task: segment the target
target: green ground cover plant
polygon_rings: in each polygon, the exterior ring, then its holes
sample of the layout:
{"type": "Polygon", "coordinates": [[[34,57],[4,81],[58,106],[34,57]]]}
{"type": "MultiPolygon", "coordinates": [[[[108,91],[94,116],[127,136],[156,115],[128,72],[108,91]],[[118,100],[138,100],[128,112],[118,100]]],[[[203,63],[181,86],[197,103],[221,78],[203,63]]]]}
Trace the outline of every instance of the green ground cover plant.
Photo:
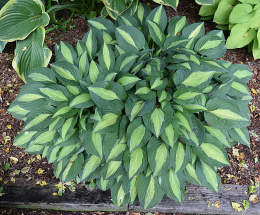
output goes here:
{"type": "Polygon", "coordinates": [[[253,53],[253,57],[256,59],[260,59],[260,29],[259,31],[260,23],[260,0],[238,0],[240,1],[232,0],[215,0],[211,5],[202,5],[199,14],[203,17],[201,18],[205,20],[213,18],[213,20],[217,25],[218,29],[230,30],[230,35],[227,39],[226,47],[229,49],[241,48],[248,45],[248,50],[253,53]]]}
{"type": "MultiPolygon", "coordinates": [[[[2,52],[7,42],[11,42],[16,41],[15,56],[13,62],[13,66],[15,70],[25,83],[28,75],[32,69],[43,66],[46,67],[49,63],[52,53],[50,49],[44,44],[45,34],[45,27],[49,24],[54,24],[55,26],[47,31],[53,30],[65,24],[68,21],[60,22],[56,19],[56,12],[60,10],[67,9],[72,11],[70,19],[75,12],[82,15],[86,13],[93,12],[94,6],[96,10],[101,9],[100,4],[98,6],[98,1],[94,0],[85,2],[80,0],[74,1],[66,1],[59,4],[52,5],[52,1],[48,0],[46,7],[45,6],[45,1],[41,0],[11,0],[7,1],[1,1],[0,6],[3,6],[0,12],[0,52],[2,52]]],[[[91,15],[95,17],[95,14],[91,15]]]]}
{"type": "Polygon", "coordinates": [[[182,202],[185,196],[185,183],[202,185],[217,192],[220,185],[220,177],[217,173],[218,168],[229,164],[225,148],[233,146],[235,141],[250,146],[247,127],[250,123],[250,114],[247,103],[252,99],[246,84],[253,74],[247,66],[218,59],[226,53],[225,40],[222,31],[216,30],[206,34],[203,23],[188,24],[186,18],[176,16],[169,20],[162,5],[153,10],[144,4],[140,4],[133,16],[126,14],[122,15],[114,22],[101,17],[89,20],[90,30],[74,48],[68,43],[63,42],[55,47],[56,60],[49,68],[39,67],[32,70],[17,97],[8,110],[15,117],[25,122],[24,127],[14,141],[14,145],[23,148],[29,153],[42,154],[42,157],[47,157],[49,163],[54,163],[54,174],[64,183],[75,179],[77,183],[95,179],[98,187],[103,190],[110,189],[114,205],[121,206],[139,200],[144,209],[152,208],[159,203],[165,194],[176,201],[182,202]]]}

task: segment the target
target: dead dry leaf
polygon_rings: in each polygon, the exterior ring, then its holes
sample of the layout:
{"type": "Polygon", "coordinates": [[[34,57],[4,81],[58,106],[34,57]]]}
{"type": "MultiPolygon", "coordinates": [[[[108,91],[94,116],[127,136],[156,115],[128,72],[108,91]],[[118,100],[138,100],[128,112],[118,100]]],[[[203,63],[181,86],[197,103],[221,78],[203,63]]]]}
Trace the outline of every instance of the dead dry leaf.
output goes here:
{"type": "Polygon", "coordinates": [[[235,202],[231,202],[232,204],[232,208],[238,211],[238,212],[242,211],[242,208],[240,204],[235,202]]]}
{"type": "Polygon", "coordinates": [[[257,203],[258,201],[258,197],[255,193],[253,196],[252,194],[249,198],[249,202],[253,203],[257,203]]]}
{"type": "Polygon", "coordinates": [[[19,160],[15,157],[9,157],[11,163],[12,163],[16,164],[18,161],[19,160]]]}

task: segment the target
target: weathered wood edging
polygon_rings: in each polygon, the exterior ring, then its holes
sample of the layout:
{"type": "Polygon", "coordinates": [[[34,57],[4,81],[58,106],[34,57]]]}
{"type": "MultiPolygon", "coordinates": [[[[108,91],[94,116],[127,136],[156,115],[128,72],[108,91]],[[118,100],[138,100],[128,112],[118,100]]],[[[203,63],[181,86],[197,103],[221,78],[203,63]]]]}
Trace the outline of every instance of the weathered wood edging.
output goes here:
{"type": "MultiPolygon", "coordinates": [[[[76,211],[125,211],[146,212],[140,206],[138,202],[133,205],[128,205],[119,208],[114,205],[110,197],[110,193],[98,190],[89,192],[85,187],[77,188],[75,192],[69,192],[68,187],[62,197],[52,195],[52,193],[57,191],[57,190],[52,182],[45,186],[35,185],[29,185],[23,181],[17,179],[15,184],[9,185],[5,185],[3,191],[4,195],[0,198],[0,207],[38,208],[45,209],[76,211]]],[[[152,212],[158,212],[173,213],[177,212],[182,213],[207,214],[235,214],[260,215],[260,202],[250,205],[249,210],[238,212],[231,207],[231,202],[235,202],[241,204],[243,200],[248,200],[249,197],[248,192],[248,186],[240,185],[225,185],[221,185],[219,192],[216,193],[206,188],[192,185],[187,185],[188,192],[186,193],[186,197],[183,203],[181,204],[166,197],[155,207],[147,211],[152,212]],[[215,205],[211,205],[220,200],[221,205],[219,209],[215,205]]],[[[256,193],[260,191],[259,187],[256,193]]]]}

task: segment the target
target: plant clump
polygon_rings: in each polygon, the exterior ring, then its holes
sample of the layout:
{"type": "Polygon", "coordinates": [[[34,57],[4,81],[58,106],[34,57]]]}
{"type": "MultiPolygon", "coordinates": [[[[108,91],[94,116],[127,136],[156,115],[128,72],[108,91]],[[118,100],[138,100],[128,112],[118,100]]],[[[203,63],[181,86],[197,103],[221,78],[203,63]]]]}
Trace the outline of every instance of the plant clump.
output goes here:
{"type": "Polygon", "coordinates": [[[89,21],[90,30],[77,44],[75,48],[64,42],[56,46],[56,62],[50,64],[50,68],[37,68],[32,71],[17,97],[8,110],[15,117],[26,122],[24,127],[14,141],[14,145],[25,148],[26,152],[40,154],[48,159],[48,163],[54,163],[54,174],[64,183],[74,179],[78,182],[95,179],[98,187],[103,190],[110,189],[114,205],[121,206],[139,200],[143,208],[151,208],[158,204],[165,194],[176,201],[182,202],[185,196],[185,183],[203,185],[217,192],[220,185],[220,177],[216,172],[218,168],[229,164],[225,148],[230,147],[237,141],[248,146],[250,145],[247,127],[250,123],[250,115],[247,104],[251,97],[246,84],[250,78],[252,73],[246,65],[233,65],[229,62],[215,59],[222,57],[226,52],[224,34],[217,29],[206,34],[203,23],[188,24],[185,17],[176,16],[168,20],[163,5],[151,11],[145,4],[140,4],[134,16],[126,15],[119,16],[115,24],[106,18],[95,18],[89,21]]]}
{"type": "Polygon", "coordinates": [[[232,0],[216,0],[209,2],[201,7],[199,14],[202,16],[202,19],[207,20],[213,18],[213,20],[217,25],[218,29],[230,30],[230,35],[227,40],[226,44],[228,49],[241,48],[248,45],[248,50],[253,53],[253,57],[256,59],[260,58],[260,21],[260,0],[238,0],[240,1],[232,0]]]}

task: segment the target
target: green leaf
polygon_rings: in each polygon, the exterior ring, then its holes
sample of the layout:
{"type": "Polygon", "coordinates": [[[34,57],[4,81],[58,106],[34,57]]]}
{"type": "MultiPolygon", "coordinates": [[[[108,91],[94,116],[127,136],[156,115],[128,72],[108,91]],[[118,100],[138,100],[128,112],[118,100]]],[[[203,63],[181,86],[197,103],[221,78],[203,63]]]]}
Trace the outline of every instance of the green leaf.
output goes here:
{"type": "Polygon", "coordinates": [[[109,113],[107,114],[106,114],[102,116],[102,120],[96,124],[96,126],[94,128],[93,132],[101,132],[103,130],[107,129],[111,126],[116,125],[117,122],[120,116],[117,115],[113,113],[109,113]]]}
{"type": "Polygon", "coordinates": [[[59,62],[52,63],[51,66],[55,73],[56,73],[56,77],[65,85],[66,85],[69,83],[75,84],[73,83],[78,82],[82,78],[82,74],[80,70],[75,66],[71,63],[64,61],[57,61],[59,62]]]}
{"type": "Polygon", "coordinates": [[[104,69],[110,71],[114,68],[115,61],[115,57],[113,52],[111,48],[105,43],[104,43],[99,54],[99,62],[101,66],[103,66],[104,69]]]}
{"type": "Polygon", "coordinates": [[[136,149],[144,146],[147,142],[151,136],[151,132],[145,127],[142,121],[141,117],[138,117],[132,121],[129,125],[127,131],[127,143],[130,151],[132,154],[132,151],[136,149]]]}
{"type": "Polygon", "coordinates": [[[216,171],[206,164],[202,162],[198,161],[197,160],[196,167],[196,172],[197,176],[200,181],[202,185],[216,192],[218,192],[218,188],[219,190],[221,180],[219,175],[218,175],[216,171]]]}
{"type": "Polygon", "coordinates": [[[250,139],[248,130],[245,126],[244,128],[232,128],[228,130],[228,132],[231,138],[235,141],[245,145],[249,147],[250,147],[250,139]]]}
{"type": "Polygon", "coordinates": [[[80,153],[80,154],[72,156],[69,161],[69,162],[62,173],[61,177],[60,177],[63,183],[64,183],[68,182],[72,180],[77,176],[81,169],[84,162],[84,157],[82,153],[80,153]]]}
{"type": "Polygon", "coordinates": [[[0,41],[0,53],[2,53],[5,47],[5,45],[8,43],[5,41],[0,41]]]}
{"type": "Polygon", "coordinates": [[[141,204],[142,208],[147,209],[151,208],[158,204],[162,199],[164,195],[164,193],[161,188],[158,182],[157,178],[155,178],[151,175],[147,177],[144,176],[144,174],[140,174],[139,179],[138,177],[137,187],[138,197],[141,204]]]}
{"type": "Polygon", "coordinates": [[[179,202],[181,202],[184,200],[185,194],[185,178],[182,172],[180,172],[176,174],[172,168],[171,168],[166,172],[168,173],[161,176],[160,175],[161,181],[159,180],[163,191],[165,192],[167,196],[179,202]]]}
{"type": "Polygon", "coordinates": [[[0,10],[0,40],[8,41],[11,42],[17,40],[23,40],[32,32],[38,27],[48,25],[50,20],[49,16],[45,11],[43,3],[39,0],[34,0],[30,1],[24,0],[11,0],[0,10]]]}
{"type": "Polygon", "coordinates": [[[236,0],[228,0],[224,1],[220,1],[220,4],[219,2],[218,7],[215,13],[213,21],[218,24],[222,25],[229,24],[229,18],[231,11],[232,13],[233,7],[233,6],[236,0]]]}
{"type": "Polygon", "coordinates": [[[30,73],[32,69],[39,67],[47,67],[51,57],[51,52],[48,48],[44,48],[43,45],[45,34],[45,29],[42,27],[38,27],[35,31],[30,34],[26,39],[21,41],[17,41],[17,45],[15,51],[15,56],[13,60],[12,64],[14,68],[20,77],[25,81],[27,80],[27,77],[30,73]]]}
{"type": "Polygon", "coordinates": [[[229,21],[231,24],[248,23],[251,18],[252,18],[254,14],[252,13],[253,9],[252,5],[248,4],[239,4],[235,5],[231,13],[230,12],[229,21]],[[237,18],[239,15],[239,19],[237,18]]]}
{"type": "Polygon", "coordinates": [[[170,105],[166,104],[166,106],[162,108],[159,108],[155,107],[150,113],[143,116],[144,123],[149,130],[158,138],[165,129],[168,126],[172,119],[172,113],[173,111],[170,105]]]}
{"type": "Polygon", "coordinates": [[[98,156],[92,155],[87,158],[89,159],[86,159],[84,164],[82,168],[81,181],[84,181],[88,179],[90,175],[94,173],[100,165],[101,164],[101,160],[98,156]]]}
{"type": "Polygon", "coordinates": [[[120,47],[127,52],[132,51],[135,53],[143,48],[145,44],[145,40],[144,36],[141,31],[136,28],[132,26],[121,26],[117,28],[116,29],[116,33],[115,31],[117,41],[120,47]],[[138,38],[138,40],[134,39],[137,38],[138,38]]]}
{"type": "Polygon", "coordinates": [[[129,166],[129,175],[128,173],[129,179],[138,174],[142,172],[147,166],[147,155],[144,149],[140,148],[138,148],[131,152],[129,166]]]}
{"type": "Polygon", "coordinates": [[[157,139],[153,136],[149,142],[147,146],[148,158],[149,163],[151,166],[153,172],[153,176],[161,175],[165,173],[167,170],[169,163],[169,151],[167,145],[165,144],[161,141],[157,139]]]}
{"type": "Polygon", "coordinates": [[[205,120],[211,125],[219,129],[227,129],[234,126],[239,127],[244,127],[245,125],[249,125],[250,122],[243,116],[239,108],[235,103],[230,100],[226,99],[215,98],[208,101],[206,105],[207,110],[208,111],[204,112],[205,120]]]}
{"type": "Polygon", "coordinates": [[[256,36],[256,32],[254,29],[250,28],[248,24],[246,23],[244,24],[237,24],[231,29],[230,36],[228,37],[226,45],[228,49],[232,49],[239,48],[243,47],[249,44],[256,36]]]}

